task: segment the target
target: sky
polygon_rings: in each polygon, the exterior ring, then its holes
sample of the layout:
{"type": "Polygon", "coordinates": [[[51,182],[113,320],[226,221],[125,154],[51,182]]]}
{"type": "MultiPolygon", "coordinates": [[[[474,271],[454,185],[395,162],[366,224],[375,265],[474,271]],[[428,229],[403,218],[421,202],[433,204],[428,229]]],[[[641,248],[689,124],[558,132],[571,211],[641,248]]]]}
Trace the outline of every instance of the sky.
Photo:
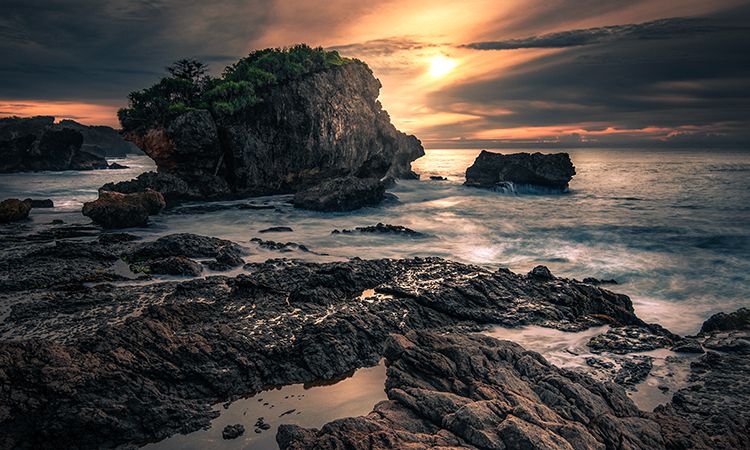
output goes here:
{"type": "Polygon", "coordinates": [[[118,126],[115,114],[129,92],[149,86],[164,75],[164,67],[183,56],[207,61],[215,74],[253,49],[305,43],[332,49],[366,61],[383,84],[380,99],[397,127],[420,138],[427,148],[468,147],[570,147],[587,146],[748,147],[750,130],[750,0],[701,0],[549,0],[439,1],[263,0],[0,0],[0,116],[47,114],[91,124],[118,126]]]}

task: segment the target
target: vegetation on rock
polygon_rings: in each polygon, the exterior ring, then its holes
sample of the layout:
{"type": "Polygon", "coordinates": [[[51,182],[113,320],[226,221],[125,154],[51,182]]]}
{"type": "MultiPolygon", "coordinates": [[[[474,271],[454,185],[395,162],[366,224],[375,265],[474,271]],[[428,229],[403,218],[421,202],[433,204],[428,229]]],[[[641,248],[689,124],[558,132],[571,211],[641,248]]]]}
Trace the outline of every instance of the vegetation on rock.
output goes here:
{"type": "Polygon", "coordinates": [[[342,57],[335,51],[326,51],[321,47],[313,48],[302,43],[288,48],[270,48],[255,51],[226,68],[220,77],[213,77],[208,74],[208,65],[193,59],[183,59],[168,67],[169,76],[163,78],[151,87],[129,93],[129,107],[118,110],[118,116],[124,131],[141,131],[159,125],[164,125],[177,116],[193,109],[207,109],[216,117],[231,116],[246,110],[262,101],[262,92],[269,87],[285,83],[336,66],[344,65],[351,60],[342,57]]]}

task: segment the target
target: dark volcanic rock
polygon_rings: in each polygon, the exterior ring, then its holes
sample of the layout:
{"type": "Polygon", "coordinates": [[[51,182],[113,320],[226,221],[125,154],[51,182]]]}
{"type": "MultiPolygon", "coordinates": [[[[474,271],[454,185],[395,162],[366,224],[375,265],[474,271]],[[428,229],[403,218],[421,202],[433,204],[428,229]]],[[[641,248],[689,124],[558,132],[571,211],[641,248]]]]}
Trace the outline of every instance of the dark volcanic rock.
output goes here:
{"type": "Polygon", "coordinates": [[[597,382],[584,375],[554,367],[537,353],[526,351],[515,343],[478,335],[443,335],[425,332],[411,332],[390,338],[385,349],[387,370],[386,392],[389,400],[379,403],[369,416],[336,420],[317,430],[307,430],[295,425],[281,425],[276,436],[281,450],[317,448],[326,449],[413,448],[552,449],[665,449],[659,425],[638,409],[619,386],[597,382]]]}
{"type": "Polygon", "coordinates": [[[115,162],[108,164],[108,169],[113,170],[118,170],[127,169],[130,167],[115,162]]]}
{"type": "Polygon", "coordinates": [[[128,255],[128,260],[133,262],[150,260],[162,258],[170,256],[183,256],[191,258],[219,258],[227,252],[238,255],[242,253],[242,249],[236,243],[226,240],[205,236],[188,233],[180,233],[164,236],[154,241],[141,244],[134,248],[128,255]]]}
{"type": "Polygon", "coordinates": [[[741,308],[736,311],[728,314],[723,312],[713,315],[703,323],[700,333],[703,334],[707,334],[716,331],[741,330],[750,330],[750,309],[746,308],[741,308]]]}
{"type": "Polygon", "coordinates": [[[693,339],[685,339],[680,341],[673,346],[671,350],[678,353],[695,353],[697,354],[705,352],[701,344],[697,340],[693,339]]]}
{"type": "Polygon", "coordinates": [[[0,173],[48,170],[52,171],[106,169],[107,163],[103,157],[92,154],[82,149],[83,137],[80,132],[67,128],[60,128],[54,124],[54,117],[17,118],[13,117],[0,119],[0,173]]]}
{"type": "MultiPolygon", "coordinates": [[[[159,172],[176,176],[207,197],[242,197],[271,194],[292,193],[336,177],[385,177],[416,178],[409,165],[425,153],[418,138],[399,132],[390,122],[390,118],[377,100],[381,85],[364,63],[353,61],[259,92],[263,100],[240,117],[214,117],[206,110],[195,110],[180,116],[163,128],[155,128],[139,133],[131,133],[128,137],[157,162],[159,172]],[[208,185],[225,189],[203,189],[208,185]]],[[[145,187],[160,190],[157,186],[146,183],[145,187]]]]}
{"type": "Polygon", "coordinates": [[[126,194],[104,191],[100,192],[97,200],[84,203],[82,213],[96,223],[107,229],[118,228],[141,227],[147,225],[149,215],[158,214],[165,206],[165,201],[161,193],[151,190],[136,193],[126,194]]]}
{"type": "Polygon", "coordinates": [[[296,193],[293,200],[294,207],[298,208],[329,212],[350,211],[369,206],[377,205],[385,199],[385,185],[376,178],[359,178],[350,177],[346,178],[337,178],[323,182],[313,187],[296,193]]]}
{"type": "Polygon", "coordinates": [[[15,199],[7,199],[0,202],[0,223],[5,223],[14,222],[27,219],[31,208],[31,204],[15,199]]]}
{"type": "Polygon", "coordinates": [[[259,247],[264,249],[269,250],[284,252],[291,252],[295,250],[299,250],[305,252],[310,252],[309,248],[303,244],[301,244],[294,242],[279,242],[271,240],[265,240],[258,238],[252,238],[250,242],[256,243],[259,247]]]}
{"type": "Polygon", "coordinates": [[[140,175],[135,179],[128,181],[113,183],[107,183],[98,190],[101,192],[105,191],[118,192],[128,194],[142,192],[148,189],[152,189],[161,193],[164,197],[168,205],[175,205],[183,200],[198,199],[202,198],[202,193],[198,191],[196,187],[191,187],[183,180],[175,176],[167,174],[152,172],[147,172],[140,175]]]}
{"type": "Polygon", "coordinates": [[[223,439],[228,440],[235,439],[243,434],[245,430],[243,425],[239,424],[235,424],[233,425],[228,425],[223,429],[222,434],[223,439]]]}
{"type": "Polygon", "coordinates": [[[486,188],[522,186],[536,186],[559,191],[566,191],[569,183],[575,173],[575,169],[567,153],[549,154],[533,153],[535,154],[521,153],[504,155],[497,153],[482,151],[472,166],[467,169],[465,185],[486,188]]]}
{"type": "Polygon", "coordinates": [[[33,208],[53,208],[55,203],[50,199],[35,199],[27,198],[23,200],[23,201],[33,208]]]}
{"type": "MultiPolygon", "coordinates": [[[[201,428],[216,414],[207,405],[258,391],[262,387],[334,378],[362,366],[376,363],[383,353],[383,344],[390,333],[421,329],[444,331],[465,329],[493,323],[515,326],[534,323],[564,329],[580,329],[604,323],[641,324],[628,298],[590,285],[559,278],[552,284],[501,270],[493,271],[434,258],[401,260],[352,261],[320,264],[281,260],[245,265],[248,273],[232,278],[218,276],[181,282],[165,282],[145,285],[95,286],[62,291],[29,291],[38,276],[68,276],[71,281],[88,276],[108,277],[118,257],[113,246],[95,242],[58,245],[34,248],[38,250],[20,249],[14,260],[6,250],[0,260],[0,286],[13,310],[0,324],[0,387],[0,430],[5,448],[96,447],[135,444],[201,428]],[[362,292],[373,288],[377,298],[363,301],[362,292]],[[6,289],[11,272],[19,293],[6,289]]],[[[210,258],[222,244],[211,238],[181,239],[173,238],[142,245],[128,255],[150,258],[190,250],[210,258]]],[[[571,424],[590,407],[583,402],[562,423],[571,424]]],[[[441,370],[446,358],[429,356],[430,364],[441,370]]],[[[531,365],[527,373],[540,388],[548,386],[535,376],[531,365]]],[[[619,421],[598,413],[597,424],[619,421]]],[[[556,392],[557,374],[550,380],[550,392],[556,392]]],[[[480,377],[482,362],[471,363],[480,377]]],[[[60,277],[47,282],[63,283],[60,277]]],[[[525,404],[534,412],[531,400],[525,404]]]]}
{"type": "Polygon", "coordinates": [[[206,264],[211,270],[220,271],[229,270],[243,265],[244,261],[242,258],[242,251],[238,246],[229,244],[231,245],[225,245],[219,248],[214,260],[206,263],[206,264]]]}
{"type": "Polygon", "coordinates": [[[612,327],[605,333],[595,336],[589,340],[587,345],[594,353],[609,352],[621,354],[653,350],[659,348],[668,348],[673,346],[680,338],[657,325],[652,324],[647,326],[630,326],[612,327]]]}
{"type": "Polygon", "coordinates": [[[395,225],[379,223],[376,226],[357,227],[353,230],[348,229],[338,230],[333,230],[331,234],[350,234],[355,232],[364,233],[382,234],[393,235],[398,235],[412,237],[425,237],[425,234],[400,225],[395,225]]]}
{"type": "Polygon", "coordinates": [[[446,181],[447,179],[446,177],[440,176],[430,176],[430,179],[436,181],[446,181]]]}
{"type": "Polygon", "coordinates": [[[670,448],[679,449],[697,448],[730,449],[750,448],[750,354],[750,332],[741,318],[747,314],[747,309],[743,308],[733,313],[715,315],[705,322],[702,329],[707,339],[704,345],[710,349],[710,341],[723,342],[732,341],[736,344],[722,347],[720,352],[708,351],[691,365],[690,385],[675,393],[671,403],[655,408],[656,419],[661,425],[670,448]],[[747,345],[738,345],[741,341],[747,345]],[[702,440],[704,434],[709,437],[702,440]]]}
{"type": "Polygon", "coordinates": [[[198,276],[202,273],[203,269],[201,264],[191,259],[184,256],[172,256],[155,260],[151,260],[144,263],[135,264],[131,265],[131,270],[136,273],[141,272],[151,274],[171,275],[182,276],[198,276]]]}
{"type": "Polygon", "coordinates": [[[615,285],[619,284],[616,280],[612,279],[599,279],[592,277],[587,277],[583,279],[583,283],[587,283],[595,285],[601,285],[606,284],[615,285]]]}

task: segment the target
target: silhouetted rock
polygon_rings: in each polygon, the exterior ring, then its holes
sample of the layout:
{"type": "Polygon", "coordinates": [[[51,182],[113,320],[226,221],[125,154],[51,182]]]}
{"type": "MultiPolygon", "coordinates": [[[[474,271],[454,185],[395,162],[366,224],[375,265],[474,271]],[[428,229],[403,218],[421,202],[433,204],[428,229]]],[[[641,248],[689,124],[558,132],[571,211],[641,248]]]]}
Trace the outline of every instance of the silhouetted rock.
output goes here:
{"type": "Polygon", "coordinates": [[[592,277],[587,277],[583,279],[583,283],[587,283],[595,285],[601,285],[606,284],[615,285],[619,284],[616,280],[612,279],[599,279],[592,277]]]}
{"type": "Polygon", "coordinates": [[[385,199],[385,186],[376,178],[359,178],[349,177],[347,178],[337,178],[323,182],[313,187],[296,193],[293,200],[294,207],[298,208],[329,212],[339,212],[356,210],[364,207],[377,205],[385,199]]]}
{"type": "Polygon", "coordinates": [[[67,128],[60,128],[54,124],[54,117],[39,116],[31,118],[17,118],[13,117],[0,119],[0,173],[47,170],[52,171],[107,169],[107,161],[102,157],[88,152],[82,149],[83,137],[80,132],[67,128]]]}
{"type": "Polygon", "coordinates": [[[239,424],[235,424],[233,425],[228,425],[223,429],[222,434],[223,439],[228,440],[235,439],[243,434],[245,430],[243,425],[239,424]]]}
{"type": "MultiPolygon", "coordinates": [[[[193,110],[178,117],[165,126],[131,133],[127,136],[156,161],[160,173],[175,175],[192,186],[187,199],[204,198],[239,197],[296,192],[337,177],[382,177],[417,178],[410,168],[411,162],[425,154],[419,140],[396,130],[377,98],[381,85],[364,63],[353,61],[258,92],[263,100],[238,117],[215,117],[205,110],[193,110]]],[[[142,186],[160,190],[157,185],[146,182],[142,186]]]]}
{"type": "Polygon", "coordinates": [[[110,127],[98,125],[90,126],[84,125],[72,120],[67,119],[63,119],[54,127],[61,129],[67,128],[80,132],[83,138],[82,150],[95,155],[103,157],[123,157],[129,154],[143,154],[143,152],[131,142],[125,141],[118,131],[110,127]]]}
{"type": "Polygon", "coordinates": [[[164,198],[160,193],[152,190],[143,192],[128,194],[104,191],[100,192],[97,200],[84,203],[82,213],[96,223],[107,229],[118,228],[139,227],[147,225],[149,215],[158,214],[165,206],[164,198]]]}
{"type": "Polygon", "coordinates": [[[568,190],[568,184],[575,173],[575,169],[567,153],[549,154],[533,153],[502,154],[489,152],[483,150],[476,159],[473,165],[466,170],[466,180],[464,184],[468,186],[487,188],[513,189],[520,186],[535,186],[562,192],[568,190]]]}
{"type": "Polygon", "coordinates": [[[528,271],[527,277],[532,278],[537,280],[548,281],[554,280],[556,278],[546,266],[539,265],[535,267],[529,272],[528,271]]]}
{"type": "Polygon", "coordinates": [[[436,181],[446,181],[447,179],[446,177],[440,176],[430,176],[430,179],[436,181]]]}
{"type": "Polygon", "coordinates": [[[227,196],[227,187],[218,180],[219,185],[213,184],[218,182],[215,178],[196,180],[190,184],[176,176],[165,173],[147,172],[140,175],[133,180],[106,184],[99,189],[99,191],[109,191],[125,193],[133,193],[142,192],[148,189],[152,189],[161,193],[170,207],[188,200],[207,200],[227,196]]]}
{"type": "Polygon", "coordinates": [[[28,198],[23,200],[26,203],[32,208],[53,208],[55,203],[50,199],[34,199],[28,198]]]}
{"type": "Polygon", "coordinates": [[[31,204],[15,199],[7,199],[0,202],[0,223],[5,223],[14,222],[27,219],[31,208],[31,204]]]}
{"type": "Polygon", "coordinates": [[[294,230],[290,227],[282,226],[273,226],[275,227],[271,227],[264,229],[260,230],[259,233],[263,233],[282,232],[291,232],[294,230]]]}
{"type": "Polygon", "coordinates": [[[400,225],[395,225],[379,223],[374,226],[358,227],[354,229],[333,230],[331,234],[349,234],[357,232],[362,233],[382,234],[391,235],[395,235],[413,237],[425,237],[425,234],[400,225]]]}

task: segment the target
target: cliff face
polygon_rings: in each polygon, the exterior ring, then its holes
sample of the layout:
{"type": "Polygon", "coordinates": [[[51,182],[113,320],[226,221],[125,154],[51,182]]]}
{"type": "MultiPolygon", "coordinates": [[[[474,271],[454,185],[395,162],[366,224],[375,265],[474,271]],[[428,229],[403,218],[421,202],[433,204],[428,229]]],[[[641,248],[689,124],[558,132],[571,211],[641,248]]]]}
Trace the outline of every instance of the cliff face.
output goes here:
{"type": "Polygon", "coordinates": [[[184,180],[209,186],[206,197],[215,196],[217,186],[225,185],[229,195],[244,196],[294,192],[328,179],[345,176],[412,178],[418,176],[411,171],[410,162],[425,154],[418,138],[397,131],[377,99],[381,85],[366,65],[356,61],[309,75],[304,78],[272,88],[263,95],[263,101],[242,114],[229,117],[214,117],[206,110],[197,110],[186,113],[174,120],[166,127],[127,136],[156,161],[160,173],[174,175],[184,180]]]}
{"type": "Polygon", "coordinates": [[[107,168],[107,161],[102,157],[82,150],[84,139],[80,132],[54,124],[54,117],[41,116],[26,119],[18,118],[10,118],[0,119],[0,173],[49,170],[53,171],[102,169],[107,168]]]}

